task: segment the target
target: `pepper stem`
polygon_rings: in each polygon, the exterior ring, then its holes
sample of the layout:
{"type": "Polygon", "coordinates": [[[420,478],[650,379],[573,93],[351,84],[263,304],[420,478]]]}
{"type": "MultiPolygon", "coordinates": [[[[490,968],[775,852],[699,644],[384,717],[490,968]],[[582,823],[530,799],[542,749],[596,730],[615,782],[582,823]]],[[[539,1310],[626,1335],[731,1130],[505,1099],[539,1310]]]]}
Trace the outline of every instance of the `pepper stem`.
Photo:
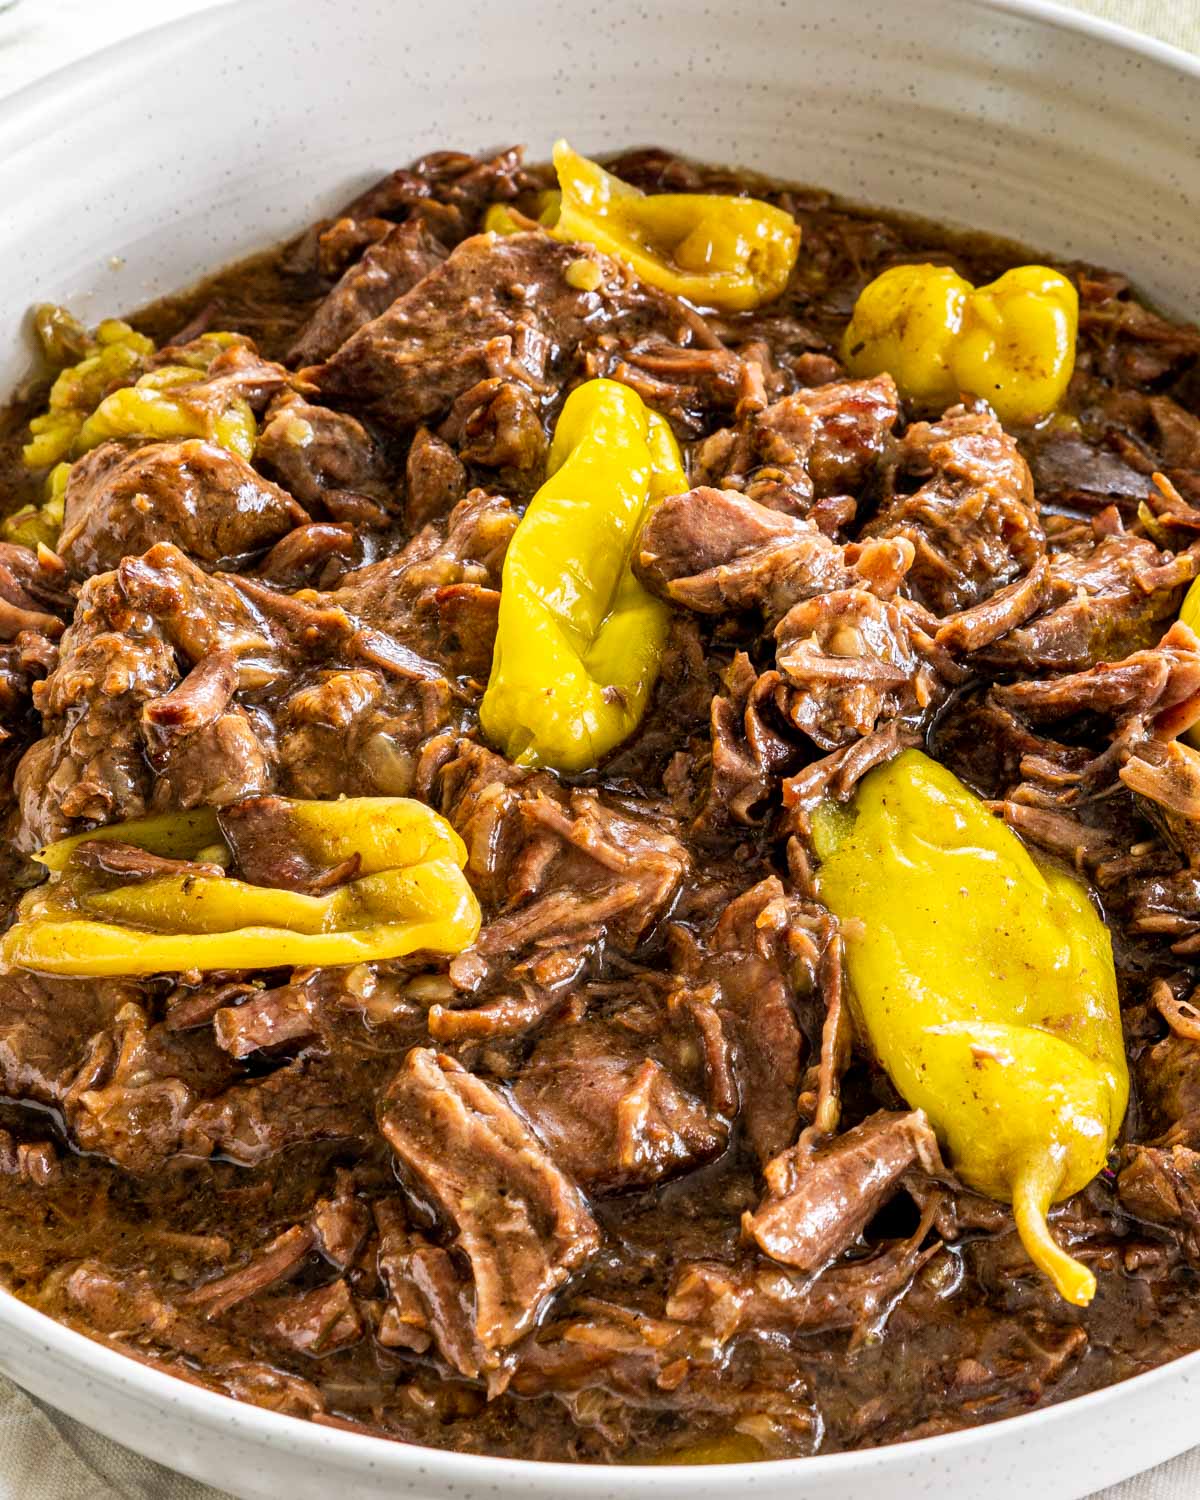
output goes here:
{"type": "Polygon", "coordinates": [[[1012,1193],[1012,1206],[1020,1238],[1033,1263],[1052,1283],[1065,1300],[1077,1306],[1088,1306],[1097,1290],[1095,1276],[1085,1265],[1065,1252],[1052,1236],[1046,1219],[1054,1194],[1062,1181],[1063,1167],[1053,1157],[1047,1156],[1025,1166],[1014,1181],[1012,1193]]]}

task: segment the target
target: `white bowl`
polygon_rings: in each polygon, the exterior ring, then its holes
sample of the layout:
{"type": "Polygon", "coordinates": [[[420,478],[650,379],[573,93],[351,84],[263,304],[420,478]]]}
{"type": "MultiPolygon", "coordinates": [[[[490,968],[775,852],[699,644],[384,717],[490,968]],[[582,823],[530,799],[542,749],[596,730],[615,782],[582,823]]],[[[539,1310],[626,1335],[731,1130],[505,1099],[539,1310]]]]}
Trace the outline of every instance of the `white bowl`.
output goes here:
{"type": "MultiPolygon", "coordinates": [[[[423,5],[347,0],[250,0],[169,25],[34,86],[0,105],[1,288],[0,392],[26,372],[30,353],[14,333],[24,309],[40,299],[63,300],[92,317],[136,305],[290,233],[393,166],[442,145],[471,149],[522,141],[541,156],[560,132],[584,150],[654,143],[835,188],[858,198],[994,231],[1130,272],[1152,300],[1194,316],[1200,276],[1200,65],[1181,53],[1033,0],[726,0],[542,4],[535,0],[445,0],[423,5]]],[[[658,1497],[838,1500],[932,1492],[947,1483],[976,1500],[1073,1500],[1199,1441],[1200,1354],[1058,1407],[956,1434],[862,1453],[721,1469],[567,1467],[452,1455],[323,1428],[235,1403],[130,1361],[0,1294],[0,1366],[38,1396],[147,1455],[253,1500],[322,1500],[334,1493],[431,1497],[658,1497]]]]}

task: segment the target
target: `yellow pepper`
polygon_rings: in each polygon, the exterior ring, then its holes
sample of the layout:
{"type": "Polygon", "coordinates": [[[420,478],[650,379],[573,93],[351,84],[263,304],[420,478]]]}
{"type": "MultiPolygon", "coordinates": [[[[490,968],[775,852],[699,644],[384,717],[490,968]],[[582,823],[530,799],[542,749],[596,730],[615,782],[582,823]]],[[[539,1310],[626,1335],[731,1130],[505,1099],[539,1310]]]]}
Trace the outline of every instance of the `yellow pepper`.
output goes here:
{"type": "Polygon", "coordinates": [[[51,470],[46,482],[46,499],[41,506],[27,505],[7,517],[0,525],[0,538],[35,549],[40,544],[52,549],[57,542],[64,520],[66,487],[71,465],[61,461],[51,470]]]}
{"type": "Polygon", "coordinates": [[[149,440],[205,438],[249,461],[252,457],[257,437],[257,423],[246,400],[232,396],[220,410],[210,411],[200,404],[189,405],[185,390],[173,395],[171,390],[194,384],[204,376],[188,364],[163,366],[139,378],[135,384],[117,390],[108,395],[84,421],[76,437],[73,450],[77,456],[109,439],[135,438],[149,440]]]}
{"type": "Polygon", "coordinates": [[[861,292],[843,339],[843,357],[851,373],[861,378],[891,372],[903,396],[923,406],[945,407],[966,394],[986,400],[1004,423],[1029,424],[1054,411],[1064,396],[1074,368],[1079,296],[1069,280],[1047,267],[1032,265],[1013,268],[988,285],[976,288],[948,268],[926,265],[900,265],[881,273],[861,292]]]}
{"type": "Polygon", "coordinates": [[[1065,873],[1036,864],[1018,838],[945,768],[911,749],[865,777],[848,808],[825,802],[813,817],[821,897],[844,924],[848,973],[861,1031],[908,1105],[925,1109],[961,1179],[984,1194],[1010,1203],[1028,1255],[1069,1302],[1086,1306],[1095,1292],[1094,1275],[1057,1245],[1046,1224],[1050,1204],[1080,1190],[1102,1169],[1125,1112],[1129,1089],[1110,937],[1082,887],[1065,873]]]}
{"type": "Polygon", "coordinates": [[[206,809],[132,821],[74,836],[42,849],[37,856],[55,878],[22,899],[17,921],[0,942],[0,960],[6,966],[72,975],[135,975],[184,970],[244,969],[315,964],[346,964],[399,957],[420,950],[455,954],[474,942],[480,926],[479,905],[464,876],[465,847],[447,822],[423,804],[403,798],[353,798],[329,802],[287,801],[290,840],[317,866],[334,867],[357,855],[355,877],[320,896],[259,885],[235,878],[185,873],[109,887],[71,863],[77,846],[96,839],[117,840],[175,860],[219,855],[218,863],[232,863],[232,852],[222,840],[219,815],[206,809]]]}
{"type": "Polygon", "coordinates": [[[531,220],[508,204],[498,202],[490,204],[484,216],[483,228],[487,233],[510,234],[534,228],[538,224],[548,227],[554,226],[560,212],[562,194],[556,190],[547,190],[538,194],[537,203],[538,212],[536,220],[531,220]]]}
{"type": "Polygon", "coordinates": [[[592,380],[576,388],[563,407],[550,448],[546,480],[529,505],[510,542],[503,569],[498,628],[489,683],[480,708],[483,732],[515,762],[575,772],[594,766],[638,725],[658,672],[668,630],[669,608],[646,591],[632,572],[631,561],[644,520],[660,499],[688,488],[679,451],[668,425],[629,388],[609,380],[592,380]]]}
{"type": "Polygon", "coordinates": [[[30,421],[31,442],[22,450],[26,467],[36,469],[55,464],[69,455],[86,418],[111,388],[135,379],[154,349],[153,342],[120,320],[109,319],[99,325],[83,359],[61,370],[51,388],[46,412],[30,421]]]}
{"type": "Polygon", "coordinates": [[[551,232],[563,240],[588,242],[629,264],[641,280],[703,306],[731,312],[753,309],[783,293],[797,256],[802,230],[789,213],[756,199],[729,195],[692,193],[647,195],[575,152],[562,139],[554,146],[553,159],[562,193],[561,210],[551,232]]]}

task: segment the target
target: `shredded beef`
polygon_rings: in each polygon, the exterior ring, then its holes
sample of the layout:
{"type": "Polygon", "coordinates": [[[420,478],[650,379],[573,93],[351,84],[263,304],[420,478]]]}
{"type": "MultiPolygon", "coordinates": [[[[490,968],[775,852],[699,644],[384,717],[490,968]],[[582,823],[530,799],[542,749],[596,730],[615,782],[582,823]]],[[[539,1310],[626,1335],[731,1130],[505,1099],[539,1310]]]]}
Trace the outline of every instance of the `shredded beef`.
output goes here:
{"type": "Polygon", "coordinates": [[[906,578],[917,598],[940,616],[975,605],[1035,566],[1044,546],[1044,534],[1037,515],[1029,469],[1016,444],[991,414],[958,409],[951,410],[937,423],[916,423],[906,431],[897,451],[897,479],[914,478],[923,481],[913,493],[898,492],[866,528],[865,535],[909,540],[915,556],[906,578]]]}
{"type": "MultiPolygon", "coordinates": [[[[1200,568],[1200,335],[1145,308],[1121,276],[1076,264],[1063,268],[1081,295],[1074,377],[1056,414],[1008,432],[982,401],[941,412],[903,396],[889,375],[851,379],[839,355],[856,296],[881,270],[907,263],[951,264],[978,285],[1012,265],[1012,247],[846,208],[824,193],[640,149],[611,165],[641,191],[762,197],[798,222],[803,244],[784,294],[756,310],[702,310],[641,281],[615,258],[542,227],[555,174],[511,149],[481,157],[440,150],[388,175],[283,249],[133,318],[157,342],[112,387],[163,370],[191,431],[213,434],[233,403],[258,424],[250,461],[203,439],[107,442],[72,462],[58,549],[0,542],[0,791],[6,912],[46,874],[30,854],[77,833],[66,876],[76,891],[244,880],[298,902],[358,896],[364,858],[319,859],[296,847],[283,798],[416,797],[456,832],[483,920],[469,949],[354,964],[102,978],[0,973],[0,1271],[6,1286],[50,1315],[178,1377],[316,1423],[459,1451],[576,1462],[712,1462],[837,1451],[953,1431],[1096,1389],[1200,1346],[1200,644],[1178,614],[1200,568]],[[911,745],[953,770],[1046,865],[1070,867],[1111,933],[1132,1104],[1104,1171],[1050,1213],[1053,1237],[1098,1276],[1092,1305],[1067,1309],[1028,1258],[1010,1206],[964,1186],[941,1125],[901,1099],[860,1027],[847,954],[858,933],[823,905],[813,814],[911,745]],[[631,552],[635,576],[666,608],[665,646],[641,723],[602,763],[570,776],[498,753],[480,729],[511,539],[545,477],[557,415],[581,380],[620,380],[674,429],[688,480],[653,507],[631,552]],[[200,807],[214,811],[222,843],[185,851],[108,825],[200,807]],[[502,203],[518,233],[484,233],[502,203]]],[[[5,512],[44,504],[47,478],[19,456],[41,386],[0,422],[5,512]]],[[[72,361],[89,351],[62,320],[72,361]]]]}
{"type": "Polygon", "coordinates": [[[749,414],[737,428],[720,430],[701,443],[696,454],[696,477],[701,483],[739,491],[773,510],[808,515],[815,500],[860,489],[887,452],[887,440],[899,417],[898,393],[890,376],[884,375],[873,380],[822,385],[792,395],[749,414]]]}
{"type": "Polygon", "coordinates": [[[511,1345],[533,1326],[549,1297],[599,1246],[597,1228],[575,1186],[552,1162],[517,1115],[497,1093],[449,1058],[425,1049],[414,1049],[386,1090],[380,1104],[380,1126],[405,1174],[434,1201],[453,1227],[456,1245],[470,1262],[475,1289],[475,1334],[489,1355],[511,1345]]]}
{"type": "Polygon", "coordinates": [[[936,1140],[922,1112],[905,1115],[877,1112],[823,1148],[806,1140],[770,1161],[763,1170],[768,1193],[753,1213],[744,1217],[744,1232],[772,1259],[802,1271],[817,1272],[854,1242],[909,1169],[918,1163],[930,1173],[942,1170],[936,1140]]]}

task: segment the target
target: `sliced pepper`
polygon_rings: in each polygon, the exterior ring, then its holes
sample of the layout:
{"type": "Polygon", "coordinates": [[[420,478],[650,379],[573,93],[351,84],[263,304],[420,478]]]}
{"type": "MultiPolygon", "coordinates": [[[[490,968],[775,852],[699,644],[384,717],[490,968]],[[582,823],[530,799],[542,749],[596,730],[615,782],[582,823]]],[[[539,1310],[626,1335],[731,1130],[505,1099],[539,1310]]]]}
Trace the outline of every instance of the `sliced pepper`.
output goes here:
{"type": "Polygon", "coordinates": [[[178,860],[215,852],[232,863],[231,851],[222,839],[219,816],[207,809],[127,822],[65,839],[40,851],[37,857],[57,878],[22,899],[17,922],[0,941],[0,958],[6,966],[89,976],[135,975],[186,970],[243,969],[314,964],[346,964],[399,957],[420,950],[454,954],[473,943],[480,926],[480,908],[464,876],[465,846],[445,820],[421,803],[402,798],[355,798],[332,802],[287,801],[290,838],[315,861],[334,867],[357,855],[356,877],[319,896],[210,875],[183,874],[105,888],[71,862],[78,845],[98,838],[115,840],[178,860]]]}
{"type": "Polygon", "coordinates": [[[783,293],[795,263],[801,238],[801,227],[783,210],[753,198],[705,193],[645,194],[574,151],[562,139],[554,146],[553,159],[562,195],[560,212],[551,232],[561,240],[588,242],[629,264],[641,280],[703,306],[730,312],[757,308],[783,293]]]}
{"type": "Polygon", "coordinates": [[[944,407],[966,394],[987,400],[1002,422],[1031,423],[1053,412],[1065,395],[1074,367],[1079,297],[1070,280],[1043,265],[1012,268],[992,283],[976,288],[949,268],[930,265],[900,265],[887,270],[870,282],[860,295],[843,339],[843,357],[851,373],[862,378],[890,372],[904,396],[922,405],[944,407]]]}
{"type": "Polygon", "coordinates": [[[1011,1204],[1026,1252],[1069,1302],[1086,1306],[1095,1292],[1094,1275],[1058,1245],[1046,1224],[1049,1205],[1082,1189],[1103,1167],[1125,1112],[1129,1087],[1110,937],[1082,887],[1066,873],[1036,864],[1018,838],[945,768],[912,749],[864,777],[848,808],[829,802],[816,809],[813,827],[821,898],[843,922],[852,1001],[861,1032],[907,1104],[926,1110],[955,1170],[970,1187],[1011,1204]]]}
{"type": "Polygon", "coordinates": [[[479,715],[485,734],[515,762],[577,772],[594,765],[633,731],[641,718],[660,666],[669,623],[669,608],[646,591],[632,572],[631,559],[648,511],[668,494],[688,488],[678,447],[666,423],[629,388],[609,380],[592,380],[576,388],[563,407],[550,448],[546,478],[515,531],[505,558],[493,665],[479,715]]]}

